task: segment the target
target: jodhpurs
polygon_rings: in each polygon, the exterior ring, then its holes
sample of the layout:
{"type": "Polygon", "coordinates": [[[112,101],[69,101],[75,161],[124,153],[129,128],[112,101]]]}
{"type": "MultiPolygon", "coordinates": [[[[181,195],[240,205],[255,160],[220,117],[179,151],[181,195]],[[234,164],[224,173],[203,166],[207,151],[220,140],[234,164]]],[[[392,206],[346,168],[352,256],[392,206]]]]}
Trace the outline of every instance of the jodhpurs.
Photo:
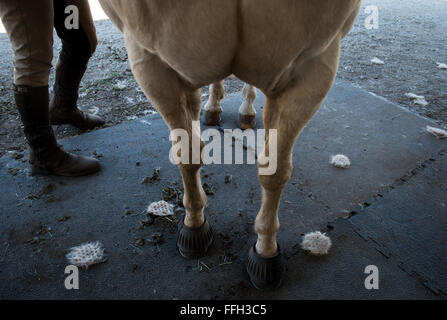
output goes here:
{"type": "Polygon", "coordinates": [[[49,76],[52,65],[53,53],[53,28],[55,28],[58,36],[62,39],[62,50],[60,54],[64,55],[64,59],[76,65],[85,66],[95,50],[97,45],[96,32],[91,14],[89,5],[87,0],[0,0],[0,16],[10,40],[14,54],[14,84],[35,87],[48,86],[49,76]],[[65,22],[70,13],[64,13],[68,5],[75,5],[79,11],[79,29],[66,29],[65,22]]]}

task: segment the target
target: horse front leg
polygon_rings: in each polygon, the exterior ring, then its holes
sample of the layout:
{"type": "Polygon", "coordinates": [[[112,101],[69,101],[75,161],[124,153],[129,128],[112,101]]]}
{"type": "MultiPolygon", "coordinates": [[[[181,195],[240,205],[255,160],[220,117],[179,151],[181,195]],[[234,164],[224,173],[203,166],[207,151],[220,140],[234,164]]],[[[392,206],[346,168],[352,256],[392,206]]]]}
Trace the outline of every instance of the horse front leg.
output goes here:
{"type": "Polygon", "coordinates": [[[300,69],[300,74],[291,86],[287,87],[281,94],[270,97],[268,95],[264,112],[264,124],[267,131],[265,147],[259,158],[259,177],[262,188],[262,204],[255,222],[255,231],[258,237],[256,243],[250,250],[247,266],[247,270],[254,286],[261,289],[274,289],[280,286],[284,269],[280,251],[277,241],[277,233],[280,227],[278,212],[282,193],[292,174],[292,153],[295,142],[299,134],[318,109],[332,86],[338,65],[339,51],[339,40],[335,40],[333,44],[321,55],[307,62],[300,69]],[[271,133],[273,129],[276,137],[276,143],[271,141],[271,133]],[[276,165],[272,165],[272,161],[276,161],[276,165]]]}
{"type": "Polygon", "coordinates": [[[176,163],[180,170],[184,187],[184,194],[183,203],[187,214],[179,227],[177,245],[182,256],[191,259],[198,259],[206,254],[213,240],[213,232],[203,213],[206,203],[206,196],[202,186],[200,177],[201,159],[201,151],[205,145],[200,136],[199,120],[201,105],[200,89],[194,88],[183,80],[180,76],[157,56],[144,49],[129,36],[125,34],[125,41],[132,69],[136,79],[146,95],[165,120],[171,132],[172,148],[172,160],[177,159],[176,163]]]}

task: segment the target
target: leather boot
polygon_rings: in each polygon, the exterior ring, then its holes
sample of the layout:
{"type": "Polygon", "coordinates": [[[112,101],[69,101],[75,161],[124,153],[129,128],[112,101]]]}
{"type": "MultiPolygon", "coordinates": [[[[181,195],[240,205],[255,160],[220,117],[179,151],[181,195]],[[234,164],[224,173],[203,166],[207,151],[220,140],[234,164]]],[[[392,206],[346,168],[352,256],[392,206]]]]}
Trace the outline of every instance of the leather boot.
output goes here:
{"type": "Polygon", "coordinates": [[[58,145],[53,131],[49,123],[48,103],[49,99],[48,86],[35,88],[26,86],[14,86],[14,90],[15,100],[24,126],[24,130],[30,149],[30,165],[34,174],[51,174],[72,177],[83,176],[95,173],[100,170],[100,164],[98,160],[86,157],[71,154],[66,152],[58,145]]]}
{"type": "Polygon", "coordinates": [[[50,124],[55,125],[70,124],[82,130],[87,130],[102,126],[105,122],[104,120],[97,116],[86,113],[80,110],[77,106],[79,85],[87,67],[87,63],[80,65],[70,62],[70,59],[62,52],[57,62],[56,69],[55,83],[53,89],[53,96],[50,103],[50,124]]]}

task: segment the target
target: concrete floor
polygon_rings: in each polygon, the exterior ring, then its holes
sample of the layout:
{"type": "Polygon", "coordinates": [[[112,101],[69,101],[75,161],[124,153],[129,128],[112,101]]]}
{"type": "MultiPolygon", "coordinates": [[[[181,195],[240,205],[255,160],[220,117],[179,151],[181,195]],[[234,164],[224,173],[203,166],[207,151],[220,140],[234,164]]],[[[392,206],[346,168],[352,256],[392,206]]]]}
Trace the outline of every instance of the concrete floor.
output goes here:
{"type": "MultiPolygon", "coordinates": [[[[5,299],[239,299],[445,299],[447,290],[446,270],[447,240],[445,197],[447,172],[447,140],[436,140],[423,129],[432,122],[338,79],[323,107],[305,129],[295,148],[293,176],[285,191],[280,210],[281,227],[279,241],[286,257],[287,271],[283,287],[275,292],[260,292],[252,288],[244,271],[246,254],[256,238],[252,227],[260,202],[260,189],[254,165],[204,166],[202,178],[214,192],[209,198],[206,214],[216,233],[215,241],[208,256],[200,261],[185,261],[176,252],[176,221],[182,216],[178,211],[174,220],[157,219],[152,226],[141,229],[142,212],[148,204],[161,199],[163,187],[181,189],[179,170],[168,161],[169,144],[167,128],[161,118],[156,115],[104,129],[63,141],[65,149],[87,155],[98,154],[104,168],[98,175],[79,179],[29,176],[27,162],[10,154],[1,158],[0,226],[0,298],[5,299]],[[64,269],[68,263],[65,256],[69,248],[85,242],[100,240],[107,250],[108,262],[80,272],[80,291],[69,291],[64,288],[64,269]],[[302,234],[316,230],[326,231],[334,243],[329,255],[319,258],[310,256],[299,247],[302,234]],[[365,290],[365,266],[376,265],[380,272],[380,290],[365,290]],[[330,155],[344,153],[350,157],[353,166],[347,170],[336,169],[329,164],[330,155]],[[155,231],[163,234],[165,242],[156,247],[149,244],[139,248],[134,245],[136,239],[150,237],[155,231]],[[141,184],[142,178],[151,175],[155,167],[161,167],[161,180],[151,184],[141,184]],[[232,183],[224,183],[227,175],[233,175],[232,183]]],[[[239,95],[231,95],[225,100],[222,128],[236,128],[237,110],[240,100],[239,95]]],[[[260,120],[263,97],[259,94],[256,104],[260,120]]]]}

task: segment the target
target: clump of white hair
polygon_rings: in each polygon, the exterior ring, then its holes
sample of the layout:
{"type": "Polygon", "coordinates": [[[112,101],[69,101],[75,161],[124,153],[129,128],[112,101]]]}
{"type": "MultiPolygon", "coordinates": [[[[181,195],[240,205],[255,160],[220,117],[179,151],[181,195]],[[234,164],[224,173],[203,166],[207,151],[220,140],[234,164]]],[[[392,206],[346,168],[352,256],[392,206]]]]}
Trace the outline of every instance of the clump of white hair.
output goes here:
{"type": "Polygon", "coordinates": [[[155,202],[151,203],[147,209],[147,214],[152,214],[156,216],[162,216],[160,217],[167,216],[171,216],[174,214],[173,210],[173,206],[165,201],[158,201],[160,202],[155,202]]]}
{"type": "Polygon", "coordinates": [[[428,132],[434,136],[438,139],[442,139],[447,138],[447,131],[442,129],[437,128],[429,126],[426,127],[427,132],[428,132]]]}
{"type": "Polygon", "coordinates": [[[379,65],[383,65],[385,64],[384,61],[383,61],[380,59],[376,57],[375,57],[370,61],[374,64],[379,65]]]}
{"type": "Polygon", "coordinates": [[[349,158],[346,156],[342,154],[338,154],[331,157],[331,159],[330,163],[336,167],[339,168],[347,169],[348,168],[351,166],[351,162],[349,158]]]}
{"type": "Polygon", "coordinates": [[[411,99],[416,104],[424,107],[428,105],[428,103],[425,98],[424,96],[417,95],[413,93],[406,93],[405,96],[411,99]]]}
{"type": "Polygon", "coordinates": [[[329,251],[332,245],[330,238],[324,234],[318,231],[306,234],[303,238],[301,246],[304,250],[309,251],[313,255],[320,256],[328,254],[329,251]]]}
{"type": "Polygon", "coordinates": [[[66,257],[71,265],[79,267],[83,267],[87,268],[93,265],[101,263],[106,261],[104,252],[104,248],[100,241],[92,242],[83,244],[79,246],[71,248],[69,252],[66,257]]]}

